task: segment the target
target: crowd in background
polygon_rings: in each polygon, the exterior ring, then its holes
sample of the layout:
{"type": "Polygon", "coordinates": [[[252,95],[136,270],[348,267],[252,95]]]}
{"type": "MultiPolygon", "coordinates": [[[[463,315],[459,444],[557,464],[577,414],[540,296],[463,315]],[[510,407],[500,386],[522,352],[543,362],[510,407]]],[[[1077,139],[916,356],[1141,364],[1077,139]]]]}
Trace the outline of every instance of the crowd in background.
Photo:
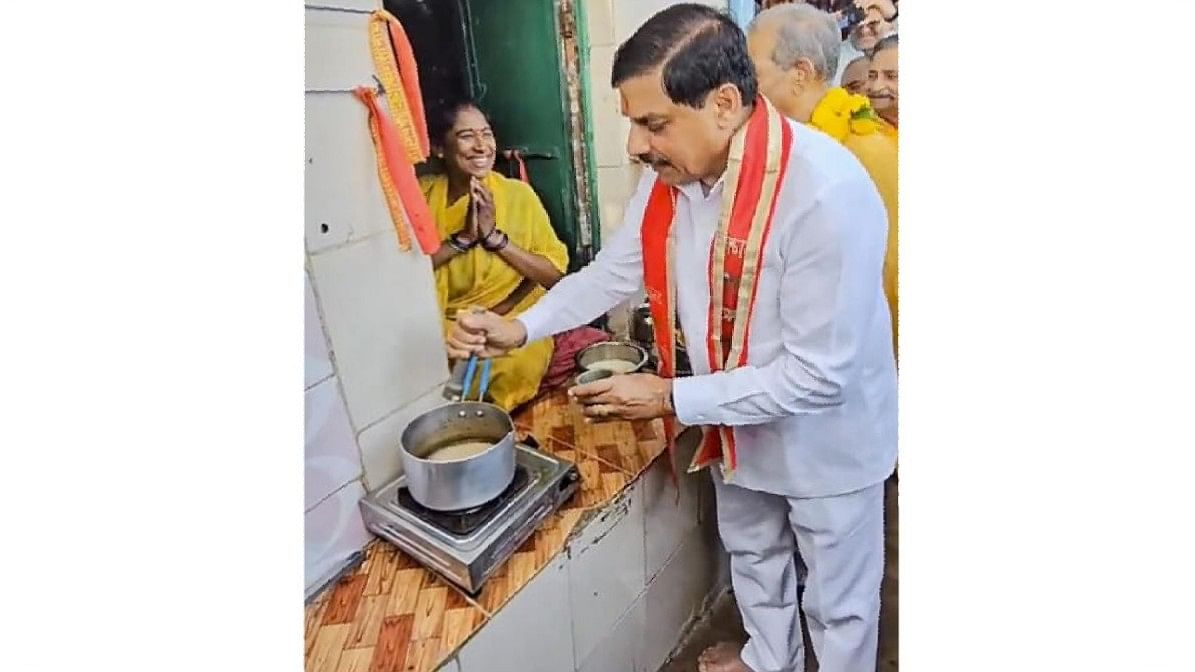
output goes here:
{"type": "Polygon", "coordinates": [[[898,126],[898,87],[897,68],[898,0],[776,0],[756,0],[757,13],[775,6],[785,4],[807,4],[829,13],[834,17],[841,31],[842,40],[837,69],[832,80],[850,92],[870,97],[874,108],[882,118],[894,127],[898,126]]]}
{"type": "Polygon", "coordinates": [[[899,353],[898,286],[898,125],[899,121],[897,7],[893,0],[825,0],[821,2],[765,2],[747,28],[748,47],[758,78],[760,90],[784,115],[798,122],[807,124],[835,138],[854,154],[872,178],[884,202],[888,217],[888,241],[883,274],[884,286],[892,317],[894,349],[899,353]]]}

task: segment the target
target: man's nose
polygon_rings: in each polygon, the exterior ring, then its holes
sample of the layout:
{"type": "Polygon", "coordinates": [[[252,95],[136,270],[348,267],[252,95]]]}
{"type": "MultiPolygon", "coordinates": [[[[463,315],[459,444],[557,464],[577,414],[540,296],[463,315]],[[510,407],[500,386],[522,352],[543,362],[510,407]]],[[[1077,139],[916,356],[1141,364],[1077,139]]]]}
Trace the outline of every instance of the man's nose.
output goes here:
{"type": "Polygon", "coordinates": [[[630,156],[635,157],[648,153],[650,150],[650,145],[648,141],[648,135],[645,129],[636,124],[632,124],[631,128],[628,135],[627,147],[627,151],[630,156]]]}

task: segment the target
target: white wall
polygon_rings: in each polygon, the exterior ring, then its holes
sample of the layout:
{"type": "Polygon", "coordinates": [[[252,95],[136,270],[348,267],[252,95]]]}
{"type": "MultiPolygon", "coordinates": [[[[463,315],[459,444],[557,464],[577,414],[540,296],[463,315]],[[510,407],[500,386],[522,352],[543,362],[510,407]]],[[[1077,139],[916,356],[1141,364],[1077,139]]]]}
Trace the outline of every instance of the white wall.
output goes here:
{"type": "Polygon", "coordinates": [[[571,539],[566,552],[559,555],[470,639],[455,657],[462,672],[656,672],[677,645],[687,625],[704,611],[709,599],[729,585],[729,566],[715,534],[713,492],[708,473],[681,476],[679,505],[664,460],[660,460],[571,539]],[[535,651],[532,657],[511,656],[511,651],[535,651]]]}
{"type": "MultiPolygon", "coordinates": [[[[400,431],[413,416],[441,401],[440,390],[448,376],[430,260],[416,250],[401,252],[380,189],[365,107],[349,93],[306,93],[305,98],[305,199],[306,385],[305,576],[308,591],[330,578],[370,538],[361,522],[357,502],[364,492],[400,474],[397,449],[400,431]]],[[[373,68],[368,49],[366,13],[306,10],[306,90],[345,90],[372,83],[373,68]]],[[[367,11],[380,7],[379,0],[326,0],[320,4],[367,11]]]]}

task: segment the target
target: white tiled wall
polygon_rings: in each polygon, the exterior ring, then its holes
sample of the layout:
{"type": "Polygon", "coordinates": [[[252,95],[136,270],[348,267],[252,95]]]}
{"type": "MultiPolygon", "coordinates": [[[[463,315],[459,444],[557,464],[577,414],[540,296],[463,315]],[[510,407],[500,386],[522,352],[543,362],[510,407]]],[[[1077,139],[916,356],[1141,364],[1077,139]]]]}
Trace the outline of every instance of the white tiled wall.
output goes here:
{"type": "Polygon", "coordinates": [[[310,94],[305,99],[305,244],[310,254],[382,231],[391,230],[392,226],[380,187],[372,143],[367,124],[368,115],[365,106],[349,94],[310,94]]]}
{"type": "Polygon", "coordinates": [[[590,47],[609,46],[617,46],[615,39],[613,0],[582,0],[585,5],[585,10],[587,15],[590,47]]]}
{"type": "Polygon", "coordinates": [[[658,670],[678,642],[687,623],[699,616],[703,601],[717,582],[717,546],[710,528],[694,526],[684,535],[681,543],[648,587],[642,601],[646,604],[646,618],[642,656],[649,670],[658,670]]]}
{"type": "Polygon", "coordinates": [[[340,392],[337,378],[333,376],[305,391],[305,510],[309,510],[319,502],[349,482],[360,477],[362,470],[361,462],[353,432],[340,392]]]}
{"type": "Polygon", "coordinates": [[[309,277],[304,272],[305,338],[305,389],[308,389],[333,375],[333,368],[325,336],[319,315],[315,297],[311,285],[309,277]]]}
{"type": "Polygon", "coordinates": [[[679,508],[662,461],[579,531],[566,549],[506,605],[462,649],[458,657],[462,672],[500,672],[504,670],[539,670],[555,672],[655,672],[680,641],[684,628],[699,614],[706,601],[730,583],[719,569],[726,564],[711,521],[700,522],[701,485],[708,480],[708,474],[694,475],[683,487],[679,508]],[[535,651],[535,655],[510,659],[508,651],[535,651]],[[648,562],[656,566],[653,575],[644,569],[648,562]]]}
{"type": "Polygon", "coordinates": [[[645,587],[642,488],[640,483],[631,487],[569,543],[569,552],[571,560],[569,594],[573,616],[573,642],[576,661],[584,661],[634,603],[645,587]]]}
{"type": "Polygon", "coordinates": [[[645,576],[648,581],[652,581],[677,550],[687,534],[699,525],[700,502],[698,495],[699,484],[710,477],[706,473],[688,474],[679,468],[678,483],[681,501],[677,502],[677,489],[672,485],[666,460],[657,460],[642,477],[645,517],[645,576]]]}
{"type": "MultiPolygon", "coordinates": [[[[560,554],[486,624],[458,655],[462,672],[559,672],[574,670],[570,609],[568,599],[569,571],[567,554],[560,554]]],[[[610,671],[624,669],[617,667],[604,668],[610,671]]]]}
{"type": "MultiPolygon", "coordinates": [[[[305,90],[329,90],[350,88],[371,83],[374,72],[366,28],[370,16],[363,13],[317,10],[307,9],[306,13],[305,48],[305,90]]],[[[357,9],[377,9],[380,3],[366,1],[354,4],[365,5],[357,9]]],[[[317,2],[321,6],[327,6],[322,2],[317,2]]]]}
{"type": "Polygon", "coordinates": [[[365,494],[360,481],[353,481],[322,501],[305,514],[305,584],[309,590],[324,583],[335,575],[348,559],[365,545],[370,537],[362,524],[357,501],[365,494]]]}
{"type": "MultiPolygon", "coordinates": [[[[367,485],[378,485],[400,472],[395,449],[404,423],[436,401],[448,372],[430,262],[420,251],[401,251],[377,181],[376,159],[368,130],[366,108],[348,92],[317,93],[373,85],[373,64],[368,54],[367,14],[306,9],[305,184],[305,240],[307,285],[305,289],[306,487],[305,566],[308,591],[332,577],[369,540],[357,507],[367,485]]],[[[329,0],[319,5],[369,11],[381,7],[380,0],[329,0]]]]}
{"type": "Polygon", "coordinates": [[[645,600],[639,599],[620,619],[586,659],[577,665],[578,672],[606,672],[615,670],[629,672],[656,672],[659,666],[649,666],[645,658],[645,632],[647,628],[647,605],[645,600]]]}
{"type": "Polygon", "coordinates": [[[386,231],[347,245],[310,255],[313,280],[351,417],[356,427],[363,429],[409,403],[448,378],[448,368],[429,258],[415,251],[400,252],[394,233],[386,231]]]}

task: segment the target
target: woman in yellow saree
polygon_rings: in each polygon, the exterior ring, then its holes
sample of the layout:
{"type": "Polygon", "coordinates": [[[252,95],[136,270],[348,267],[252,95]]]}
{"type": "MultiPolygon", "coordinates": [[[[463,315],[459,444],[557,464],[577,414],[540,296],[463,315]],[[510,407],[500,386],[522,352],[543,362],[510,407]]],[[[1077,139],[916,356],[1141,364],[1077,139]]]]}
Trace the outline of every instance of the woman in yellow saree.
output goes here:
{"type": "MultiPolygon", "coordinates": [[[[435,218],[444,244],[432,258],[439,303],[444,312],[446,333],[457,313],[477,307],[516,317],[536,302],[565,272],[568,262],[568,250],[555,234],[543,205],[529,185],[492,171],[498,149],[489,122],[475,104],[465,101],[447,107],[438,119],[433,119],[430,134],[434,154],[442,159],[446,173],[421,179],[422,192],[435,218]]],[[[553,356],[554,340],[542,338],[493,361],[489,391],[491,401],[509,411],[535,397],[553,356]]]]}

